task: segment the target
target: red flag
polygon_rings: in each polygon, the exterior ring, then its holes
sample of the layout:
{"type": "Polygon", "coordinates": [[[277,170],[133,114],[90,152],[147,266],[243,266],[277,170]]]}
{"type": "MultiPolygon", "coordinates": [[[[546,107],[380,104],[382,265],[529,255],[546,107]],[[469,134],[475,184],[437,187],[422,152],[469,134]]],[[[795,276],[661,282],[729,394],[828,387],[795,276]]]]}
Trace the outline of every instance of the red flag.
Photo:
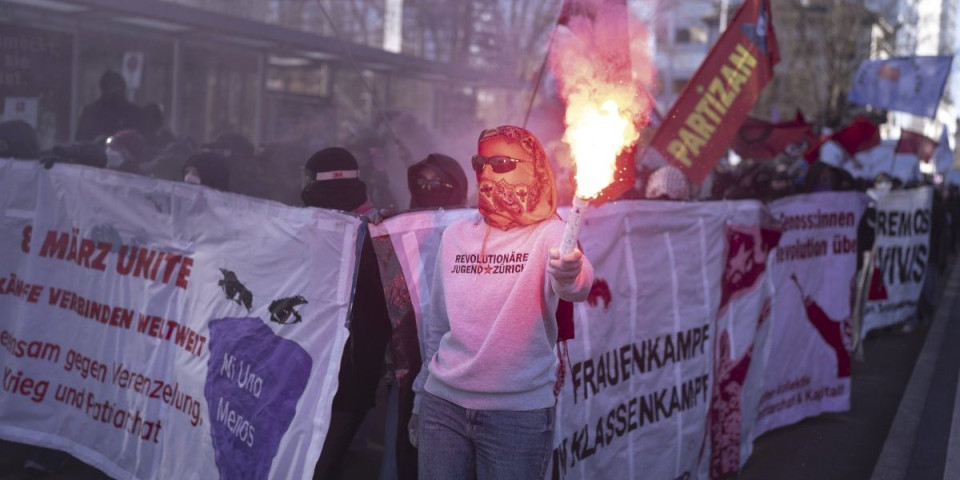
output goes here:
{"type": "Polygon", "coordinates": [[[871,149],[879,145],[881,140],[878,126],[867,117],[863,115],[857,115],[847,127],[836,132],[832,135],[832,139],[838,143],[851,155],[855,154],[862,151],[871,149]]]}
{"type": "Polygon", "coordinates": [[[689,179],[698,184],[707,176],[726,150],[766,84],[773,76],[773,67],[779,60],[779,52],[771,18],[770,0],[745,0],[698,70],[684,88],[668,113],[664,124],[650,143],[667,161],[684,171],[689,179]]]}
{"type": "Polygon", "coordinates": [[[875,267],[871,276],[871,281],[868,293],[868,300],[884,300],[888,299],[888,294],[883,281],[883,276],[881,268],[878,266],[875,267]]]}
{"type": "Polygon", "coordinates": [[[911,154],[915,154],[921,161],[928,162],[938,144],[938,142],[925,136],[920,133],[903,129],[896,147],[896,153],[911,154]]]}
{"type": "Polygon", "coordinates": [[[773,123],[758,119],[748,117],[738,131],[731,148],[741,157],[760,160],[772,160],[782,153],[795,157],[802,155],[817,139],[812,129],[812,125],[806,122],[801,112],[797,112],[797,119],[788,122],[773,123]]]}
{"type": "Polygon", "coordinates": [[[829,140],[837,142],[846,152],[852,156],[859,152],[871,149],[879,145],[881,140],[878,126],[871,121],[866,115],[857,115],[850,124],[830,135],[823,137],[804,154],[805,158],[810,164],[819,159],[819,151],[822,144],[829,140]]]}

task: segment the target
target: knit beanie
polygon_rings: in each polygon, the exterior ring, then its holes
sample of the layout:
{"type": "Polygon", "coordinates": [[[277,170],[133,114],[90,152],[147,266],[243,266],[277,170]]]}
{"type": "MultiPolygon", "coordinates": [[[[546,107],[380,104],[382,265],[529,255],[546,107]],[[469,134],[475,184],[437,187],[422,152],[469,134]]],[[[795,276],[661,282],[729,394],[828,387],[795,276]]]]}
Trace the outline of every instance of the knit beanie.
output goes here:
{"type": "Polygon", "coordinates": [[[672,200],[690,200],[690,188],[685,176],[680,170],[673,166],[668,165],[659,168],[651,175],[646,189],[645,196],[651,199],[665,198],[672,200]]]}
{"type": "Polygon", "coordinates": [[[229,182],[230,170],[228,161],[222,156],[215,152],[203,151],[192,155],[186,160],[183,171],[185,173],[188,167],[193,167],[196,169],[202,185],[214,188],[223,191],[228,191],[229,187],[229,182]]]}
{"type": "Polygon", "coordinates": [[[339,147],[330,147],[314,153],[305,164],[304,169],[312,181],[301,191],[301,198],[306,206],[351,211],[359,207],[367,201],[366,186],[359,178],[359,168],[357,160],[349,151],[339,147]]]}

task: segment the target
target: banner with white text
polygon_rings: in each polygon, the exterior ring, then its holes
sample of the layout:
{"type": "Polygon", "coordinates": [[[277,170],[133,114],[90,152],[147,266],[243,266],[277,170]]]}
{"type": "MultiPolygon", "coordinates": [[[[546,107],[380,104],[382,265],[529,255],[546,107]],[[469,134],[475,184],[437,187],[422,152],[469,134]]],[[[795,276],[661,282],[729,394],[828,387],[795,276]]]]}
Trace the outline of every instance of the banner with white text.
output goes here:
{"type": "Polygon", "coordinates": [[[767,293],[763,286],[767,254],[776,243],[779,233],[765,228],[765,208],[756,202],[677,203],[676,202],[620,202],[589,211],[581,239],[582,249],[595,266],[596,278],[588,302],[576,305],[576,339],[568,342],[569,376],[560,396],[552,475],[556,478],[642,478],[672,480],[678,478],[719,478],[740,469],[741,392],[750,363],[755,334],[764,314],[767,293]]]}
{"type": "Polygon", "coordinates": [[[361,222],[352,216],[318,209],[300,209],[196,186],[65,164],[45,170],[36,162],[0,160],[0,364],[4,376],[0,393],[0,438],[63,450],[115,478],[154,479],[311,478],[325,436],[341,357],[348,332],[345,325],[352,295],[361,222]]]}
{"type": "Polygon", "coordinates": [[[857,265],[857,228],[869,201],[866,195],[856,192],[826,192],[787,197],[770,203],[768,207],[783,229],[778,247],[770,253],[768,279],[772,286],[771,313],[757,340],[757,353],[749,374],[746,401],[755,416],[749,422],[753,433],[745,439],[748,445],[765,432],[823,413],[849,410],[851,361],[848,349],[851,336],[851,300],[857,265]]]}
{"type": "Polygon", "coordinates": [[[875,256],[875,272],[871,279],[866,303],[864,307],[862,332],[864,336],[871,330],[904,321],[915,315],[930,257],[930,232],[932,225],[932,186],[892,191],[879,198],[876,203],[875,234],[874,252],[875,256]]]}

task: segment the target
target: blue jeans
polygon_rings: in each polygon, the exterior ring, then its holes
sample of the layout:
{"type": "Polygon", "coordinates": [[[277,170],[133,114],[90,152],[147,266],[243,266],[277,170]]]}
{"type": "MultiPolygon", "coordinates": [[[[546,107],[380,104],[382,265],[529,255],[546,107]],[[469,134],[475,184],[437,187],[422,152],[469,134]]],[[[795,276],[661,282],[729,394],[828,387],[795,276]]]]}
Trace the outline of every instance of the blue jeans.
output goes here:
{"type": "Polygon", "coordinates": [[[470,410],[425,392],[422,399],[418,433],[419,452],[418,463],[420,480],[475,480],[507,479],[512,480],[543,479],[552,450],[555,415],[555,407],[525,411],[470,410]]]}

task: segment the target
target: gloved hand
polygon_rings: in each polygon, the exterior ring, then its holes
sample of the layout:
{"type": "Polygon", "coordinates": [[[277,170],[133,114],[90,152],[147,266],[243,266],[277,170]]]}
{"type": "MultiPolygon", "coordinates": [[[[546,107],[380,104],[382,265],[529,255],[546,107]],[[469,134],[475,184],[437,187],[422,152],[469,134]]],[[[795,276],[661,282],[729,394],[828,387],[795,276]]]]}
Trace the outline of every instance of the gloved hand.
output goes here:
{"type": "Polygon", "coordinates": [[[551,248],[549,252],[549,260],[547,266],[547,271],[559,285],[569,285],[575,282],[581,270],[583,261],[581,251],[577,248],[565,255],[561,256],[558,248],[551,248]]]}
{"type": "Polygon", "coordinates": [[[408,423],[408,434],[410,443],[416,448],[418,445],[418,440],[419,416],[413,413],[408,423]]]}
{"type": "Polygon", "coordinates": [[[52,156],[47,156],[40,159],[40,163],[42,164],[45,169],[51,169],[55,163],[59,161],[58,157],[52,156]]]}

